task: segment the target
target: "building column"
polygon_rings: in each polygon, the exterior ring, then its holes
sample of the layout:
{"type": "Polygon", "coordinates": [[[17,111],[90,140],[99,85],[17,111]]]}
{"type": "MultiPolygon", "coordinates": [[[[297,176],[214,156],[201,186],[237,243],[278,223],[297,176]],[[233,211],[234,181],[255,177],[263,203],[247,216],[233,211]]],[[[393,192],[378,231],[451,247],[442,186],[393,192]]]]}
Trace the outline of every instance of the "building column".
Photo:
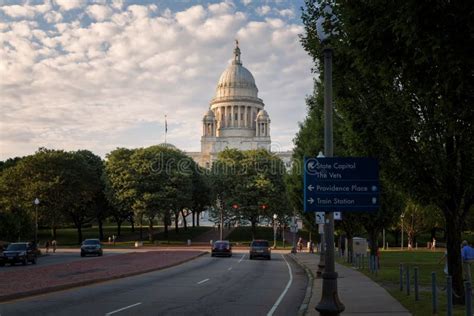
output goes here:
{"type": "Polygon", "coordinates": [[[244,122],[245,120],[245,125],[243,126],[248,127],[249,127],[249,117],[248,119],[249,114],[248,110],[248,106],[245,106],[244,113],[245,118],[244,122]]]}
{"type": "Polygon", "coordinates": [[[235,106],[231,106],[231,126],[234,127],[236,126],[235,117],[235,106]]]}
{"type": "Polygon", "coordinates": [[[241,117],[241,107],[239,104],[238,109],[238,127],[241,127],[241,120],[242,122],[241,117]]]}

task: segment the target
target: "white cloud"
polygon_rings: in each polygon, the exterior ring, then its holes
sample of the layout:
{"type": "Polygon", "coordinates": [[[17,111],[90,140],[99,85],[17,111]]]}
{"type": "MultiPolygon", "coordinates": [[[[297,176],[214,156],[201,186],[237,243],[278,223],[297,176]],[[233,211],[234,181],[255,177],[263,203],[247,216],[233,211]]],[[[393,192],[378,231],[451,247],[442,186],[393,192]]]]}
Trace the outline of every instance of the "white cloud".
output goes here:
{"type": "Polygon", "coordinates": [[[245,6],[249,5],[252,1],[253,0],[242,0],[242,2],[245,6]]]}
{"type": "Polygon", "coordinates": [[[80,8],[87,4],[87,2],[82,0],[54,0],[54,1],[60,8],[60,9],[64,11],[68,11],[74,9],[80,8]]]}
{"type": "Polygon", "coordinates": [[[290,18],[294,18],[295,16],[295,14],[293,10],[291,9],[283,9],[278,11],[281,16],[283,17],[290,18]]]}
{"type": "Polygon", "coordinates": [[[270,6],[265,5],[260,7],[259,6],[256,10],[256,13],[261,16],[267,15],[267,14],[271,12],[271,10],[270,6]]]}
{"type": "Polygon", "coordinates": [[[35,16],[35,12],[34,8],[30,6],[13,5],[10,5],[6,6],[0,7],[0,11],[1,10],[7,15],[14,18],[18,18],[22,17],[27,18],[32,18],[35,16]]]}
{"type": "Polygon", "coordinates": [[[45,13],[43,17],[49,23],[54,24],[52,23],[57,23],[62,21],[63,17],[61,13],[56,11],[51,11],[46,13],[45,13]]]}
{"type": "Polygon", "coordinates": [[[312,92],[311,60],[301,47],[298,36],[303,30],[302,26],[289,23],[282,18],[256,21],[246,12],[239,12],[230,2],[223,2],[215,5],[193,6],[178,12],[163,8],[155,9],[148,5],[109,6],[110,12],[100,15],[103,5],[94,4],[79,9],[95,16],[95,22],[88,25],[81,24],[79,20],[72,20],[63,12],[77,7],[58,8],[42,13],[43,18],[55,27],[42,29],[44,25],[28,18],[0,23],[0,71],[0,159],[33,153],[40,146],[70,150],[87,148],[102,156],[117,146],[136,147],[152,145],[163,141],[163,116],[168,113],[169,128],[168,141],[185,150],[200,150],[201,115],[206,111],[220,75],[224,71],[232,57],[234,37],[239,39],[243,63],[254,75],[261,97],[272,120],[272,140],[281,144],[283,149],[292,148],[291,141],[298,129],[297,122],[303,120],[305,113],[305,96],[312,92]]]}
{"type": "Polygon", "coordinates": [[[102,5],[92,5],[87,7],[86,11],[88,15],[96,21],[100,22],[110,18],[113,12],[108,6],[102,5]]]}

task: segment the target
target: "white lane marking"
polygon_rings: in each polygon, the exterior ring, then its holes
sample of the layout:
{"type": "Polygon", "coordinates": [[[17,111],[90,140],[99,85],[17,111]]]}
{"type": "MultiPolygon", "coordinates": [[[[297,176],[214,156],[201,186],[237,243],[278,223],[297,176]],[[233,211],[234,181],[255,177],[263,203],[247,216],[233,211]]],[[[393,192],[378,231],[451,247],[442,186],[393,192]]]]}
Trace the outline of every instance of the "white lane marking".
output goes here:
{"type": "Polygon", "coordinates": [[[242,263],[240,262],[244,259],[245,255],[245,253],[238,262],[238,263],[242,263]]]}
{"type": "MultiPolygon", "coordinates": [[[[229,267],[228,269],[229,271],[232,270],[232,267],[229,267]]],[[[1,315],[0,314],[0,316],[1,316],[1,315]]]]}
{"type": "Polygon", "coordinates": [[[205,279],[201,281],[197,282],[197,284],[201,284],[206,282],[210,280],[209,278],[207,279],[205,279]]]}
{"type": "Polygon", "coordinates": [[[291,285],[293,280],[292,271],[292,270],[289,264],[286,259],[283,255],[281,255],[285,261],[288,267],[289,273],[289,280],[284,290],[279,297],[275,303],[270,311],[268,312],[267,316],[269,316],[273,315],[273,314],[279,305],[286,294],[291,285]]]}
{"type": "Polygon", "coordinates": [[[139,305],[143,303],[140,302],[139,303],[133,304],[122,308],[105,314],[105,316],[108,316],[122,311],[139,305]]]}

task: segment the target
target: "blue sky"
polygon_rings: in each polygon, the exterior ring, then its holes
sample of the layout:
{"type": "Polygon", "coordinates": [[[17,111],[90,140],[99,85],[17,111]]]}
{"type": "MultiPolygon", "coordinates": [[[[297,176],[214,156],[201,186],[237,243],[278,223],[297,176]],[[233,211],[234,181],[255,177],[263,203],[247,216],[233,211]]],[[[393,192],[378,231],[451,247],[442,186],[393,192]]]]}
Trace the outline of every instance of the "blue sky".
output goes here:
{"type": "Polygon", "coordinates": [[[302,48],[298,36],[304,31],[300,18],[301,1],[257,1],[253,0],[215,1],[79,1],[71,0],[31,1],[0,1],[0,131],[0,159],[31,154],[39,147],[71,150],[88,149],[102,156],[118,147],[136,148],[161,143],[164,139],[164,115],[168,115],[168,141],[187,151],[200,151],[201,120],[214,94],[218,79],[231,59],[235,38],[239,40],[243,63],[255,77],[259,93],[272,120],[271,127],[273,148],[290,149],[300,121],[305,118],[305,97],[312,93],[313,79],[311,59],[302,48]]]}

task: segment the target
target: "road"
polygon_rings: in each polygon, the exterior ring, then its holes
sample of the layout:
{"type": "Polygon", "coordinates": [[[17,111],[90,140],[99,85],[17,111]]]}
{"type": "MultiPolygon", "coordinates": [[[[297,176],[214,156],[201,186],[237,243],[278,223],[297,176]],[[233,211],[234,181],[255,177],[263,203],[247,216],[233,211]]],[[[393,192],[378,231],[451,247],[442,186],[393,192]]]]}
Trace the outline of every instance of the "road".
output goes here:
{"type": "Polygon", "coordinates": [[[131,277],[64,291],[47,294],[0,304],[0,316],[21,315],[88,315],[243,315],[296,315],[304,297],[308,278],[302,269],[281,254],[273,254],[272,260],[248,260],[248,253],[237,253],[231,258],[215,258],[205,256],[184,264],[167,269],[131,277]]]}

